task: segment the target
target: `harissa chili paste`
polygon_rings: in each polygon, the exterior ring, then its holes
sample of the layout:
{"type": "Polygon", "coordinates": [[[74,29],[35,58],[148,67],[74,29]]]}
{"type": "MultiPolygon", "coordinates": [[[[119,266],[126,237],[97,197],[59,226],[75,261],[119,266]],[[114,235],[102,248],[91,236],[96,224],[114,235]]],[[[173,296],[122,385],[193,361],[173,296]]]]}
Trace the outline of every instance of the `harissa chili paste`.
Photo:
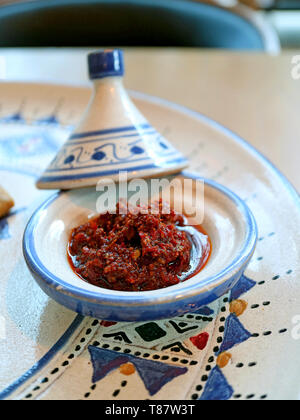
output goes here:
{"type": "MultiPolygon", "coordinates": [[[[163,211],[164,205],[161,201],[157,203],[157,214],[153,214],[149,211],[146,215],[142,213],[142,207],[138,207],[125,214],[119,210],[122,204],[118,203],[116,214],[107,213],[101,214],[87,223],[73,229],[68,248],[69,259],[74,272],[87,282],[97,286],[109,289],[127,291],[143,291],[159,289],[174,285],[192,276],[188,275],[182,280],[182,275],[188,272],[191,262],[192,243],[187,233],[179,228],[185,226],[185,217],[170,209],[168,215],[163,211]]],[[[197,263],[196,273],[200,271],[208,260],[210,249],[210,243],[207,239],[205,249],[197,263]]]]}

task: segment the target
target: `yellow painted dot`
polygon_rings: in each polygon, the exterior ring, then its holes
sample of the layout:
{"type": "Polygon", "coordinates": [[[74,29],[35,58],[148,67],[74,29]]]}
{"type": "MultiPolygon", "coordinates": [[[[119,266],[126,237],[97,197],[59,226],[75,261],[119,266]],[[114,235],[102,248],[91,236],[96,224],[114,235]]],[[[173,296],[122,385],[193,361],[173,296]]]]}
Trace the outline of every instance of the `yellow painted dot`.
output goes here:
{"type": "Polygon", "coordinates": [[[119,369],[121,374],[123,374],[128,376],[134,374],[136,370],[134,365],[132,363],[128,362],[128,363],[121,365],[119,369]]]}
{"type": "Polygon", "coordinates": [[[224,352],[220,354],[217,359],[217,363],[218,367],[222,368],[226,367],[230,360],[231,360],[232,356],[230,353],[224,352]]]}
{"type": "Polygon", "coordinates": [[[247,308],[248,304],[246,301],[242,300],[235,300],[230,303],[230,312],[236,314],[234,315],[238,316],[238,317],[242,315],[247,308]]]}

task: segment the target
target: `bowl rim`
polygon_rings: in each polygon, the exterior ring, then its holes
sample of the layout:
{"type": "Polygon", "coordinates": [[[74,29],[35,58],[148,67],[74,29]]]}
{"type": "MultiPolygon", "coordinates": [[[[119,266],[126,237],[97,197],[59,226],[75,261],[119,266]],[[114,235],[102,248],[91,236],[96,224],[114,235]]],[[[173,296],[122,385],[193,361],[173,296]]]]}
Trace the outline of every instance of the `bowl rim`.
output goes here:
{"type": "Polygon", "coordinates": [[[247,229],[247,233],[241,250],[231,263],[217,274],[203,279],[199,284],[189,285],[183,281],[181,288],[174,289],[171,287],[155,290],[157,295],[148,296],[152,291],[140,292],[140,296],[133,296],[131,292],[119,292],[125,295],[119,295],[116,290],[113,294],[102,294],[100,286],[98,291],[89,291],[71,284],[56,276],[47,269],[38,256],[35,246],[34,238],[35,230],[43,211],[47,209],[51,204],[67,191],[61,191],[57,192],[49,198],[37,208],[31,217],[25,229],[23,237],[23,252],[26,263],[29,269],[43,282],[54,291],[71,298],[95,304],[113,307],[128,306],[132,307],[141,306],[149,306],[157,304],[166,304],[188,299],[201,294],[205,292],[209,292],[226,282],[243,268],[247,265],[255,250],[258,238],[258,231],[255,219],[251,211],[244,201],[236,194],[223,185],[194,173],[186,171],[176,174],[196,180],[202,180],[205,184],[221,193],[231,200],[244,216],[247,229]]]}

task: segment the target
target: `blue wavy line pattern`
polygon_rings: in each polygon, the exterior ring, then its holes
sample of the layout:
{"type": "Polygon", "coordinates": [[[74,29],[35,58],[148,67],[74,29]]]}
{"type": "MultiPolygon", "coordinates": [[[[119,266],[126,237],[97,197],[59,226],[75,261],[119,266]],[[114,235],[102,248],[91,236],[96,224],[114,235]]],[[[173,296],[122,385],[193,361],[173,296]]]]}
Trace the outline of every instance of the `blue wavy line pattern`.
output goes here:
{"type": "Polygon", "coordinates": [[[94,168],[98,166],[105,167],[110,167],[144,161],[146,163],[151,161],[160,165],[167,161],[171,164],[173,156],[175,161],[180,155],[158,132],[146,133],[142,135],[137,139],[133,141],[130,137],[116,137],[109,142],[100,145],[95,147],[91,144],[87,145],[85,141],[75,143],[70,140],[66,143],[52,162],[47,171],[48,172],[72,171],[77,170],[94,168]]]}

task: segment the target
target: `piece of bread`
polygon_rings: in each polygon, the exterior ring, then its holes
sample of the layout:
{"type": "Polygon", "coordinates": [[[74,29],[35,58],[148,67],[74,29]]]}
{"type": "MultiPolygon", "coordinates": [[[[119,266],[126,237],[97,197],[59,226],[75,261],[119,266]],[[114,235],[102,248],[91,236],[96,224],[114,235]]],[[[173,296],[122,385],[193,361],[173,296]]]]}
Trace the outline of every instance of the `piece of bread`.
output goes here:
{"type": "Polygon", "coordinates": [[[9,211],[15,204],[13,199],[12,198],[7,192],[7,191],[0,186],[0,217],[2,217],[6,215],[9,211]]]}

